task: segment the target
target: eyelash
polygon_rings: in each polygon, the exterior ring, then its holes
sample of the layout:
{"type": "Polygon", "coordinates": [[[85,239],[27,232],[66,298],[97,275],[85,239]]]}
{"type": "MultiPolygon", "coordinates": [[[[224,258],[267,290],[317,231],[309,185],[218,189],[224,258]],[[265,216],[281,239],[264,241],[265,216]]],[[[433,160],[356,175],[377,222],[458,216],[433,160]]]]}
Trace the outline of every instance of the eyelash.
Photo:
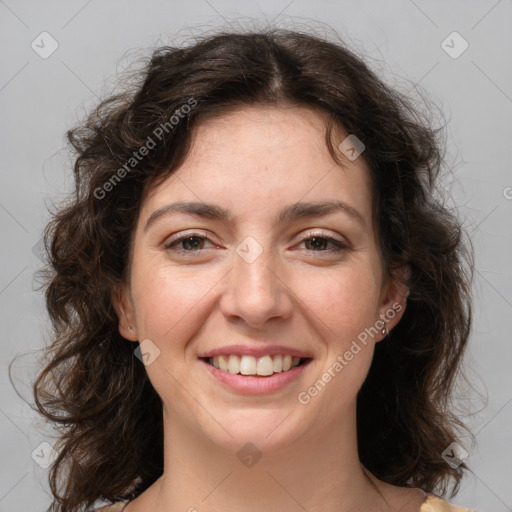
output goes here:
{"type": "MultiPolygon", "coordinates": [[[[314,239],[318,239],[325,240],[337,247],[335,250],[324,250],[318,251],[312,250],[308,250],[308,252],[315,253],[319,253],[336,254],[345,251],[349,248],[346,244],[335,238],[323,234],[315,233],[308,233],[308,236],[300,241],[301,244],[314,239]]],[[[198,253],[205,249],[194,250],[176,249],[174,248],[182,242],[192,238],[207,240],[211,242],[208,237],[197,233],[191,233],[172,240],[165,245],[165,249],[170,251],[188,255],[193,255],[194,253],[198,253]]]]}

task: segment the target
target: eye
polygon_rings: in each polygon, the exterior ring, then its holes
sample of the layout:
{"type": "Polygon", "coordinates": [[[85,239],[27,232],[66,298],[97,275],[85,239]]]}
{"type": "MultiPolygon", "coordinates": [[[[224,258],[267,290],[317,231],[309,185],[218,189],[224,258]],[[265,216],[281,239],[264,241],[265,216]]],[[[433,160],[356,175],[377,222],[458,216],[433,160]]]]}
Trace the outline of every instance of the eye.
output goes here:
{"type": "Polygon", "coordinates": [[[205,242],[210,240],[206,236],[195,233],[191,233],[170,240],[165,246],[166,250],[185,253],[186,252],[198,252],[204,249],[205,242]]]}
{"type": "Polygon", "coordinates": [[[333,237],[321,234],[310,234],[309,237],[302,240],[301,243],[306,245],[306,249],[311,252],[316,252],[337,253],[348,249],[347,245],[341,241],[333,237]],[[334,250],[325,250],[329,244],[334,246],[334,250]]]}

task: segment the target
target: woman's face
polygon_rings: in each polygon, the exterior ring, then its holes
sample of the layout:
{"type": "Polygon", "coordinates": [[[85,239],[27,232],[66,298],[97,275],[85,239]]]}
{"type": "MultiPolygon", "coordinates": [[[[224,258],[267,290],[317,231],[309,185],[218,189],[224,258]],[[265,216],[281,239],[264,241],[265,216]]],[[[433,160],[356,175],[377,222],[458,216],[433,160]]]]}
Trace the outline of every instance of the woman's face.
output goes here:
{"type": "MultiPolygon", "coordinates": [[[[403,291],[393,284],[384,285],[382,264],[372,221],[372,198],[369,174],[361,157],[352,161],[342,155],[343,167],[333,162],[325,144],[325,121],[319,114],[304,108],[269,108],[260,106],[240,109],[200,126],[195,133],[192,149],[185,163],[165,181],[151,190],[142,205],[133,241],[130,281],[116,304],[123,337],[140,341],[148,376],[163,402],[167,423],[204,437],[225,448],[239,449],[249,441],[263,450],[286,446],[305,435],[314,437],[347,424],[355,426],[355,399],[371,363],[374,344],[383,338],[381,315],[385,315],[388,331],[397,323],[404,309],[403,291]]],[[[334,141],[335,148],[347,134],[334,141]]]]}

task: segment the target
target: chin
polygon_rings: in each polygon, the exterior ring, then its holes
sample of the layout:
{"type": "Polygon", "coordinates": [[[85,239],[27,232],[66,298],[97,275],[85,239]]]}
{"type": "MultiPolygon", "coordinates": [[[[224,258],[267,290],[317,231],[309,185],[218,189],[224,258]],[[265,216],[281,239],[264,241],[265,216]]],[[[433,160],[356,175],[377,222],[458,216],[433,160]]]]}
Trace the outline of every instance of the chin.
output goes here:
{"type": "Polygon", "coordinates": [[[275,408],[270,410],[254,409],[234,410],[229,414],[217,417],[218,421],[226,430],[220,427],[211,431],[211,425],[218,425],[210,423],[210,428],[205,434],[212,442],[223,449],[237,453],[248,444],[255,447],[261,452],[273,452],[287,448],[296,442],[308,429],[304,420],[300,421],[299,414],[290,414],[293,409],[279,409],[275,408]]]}

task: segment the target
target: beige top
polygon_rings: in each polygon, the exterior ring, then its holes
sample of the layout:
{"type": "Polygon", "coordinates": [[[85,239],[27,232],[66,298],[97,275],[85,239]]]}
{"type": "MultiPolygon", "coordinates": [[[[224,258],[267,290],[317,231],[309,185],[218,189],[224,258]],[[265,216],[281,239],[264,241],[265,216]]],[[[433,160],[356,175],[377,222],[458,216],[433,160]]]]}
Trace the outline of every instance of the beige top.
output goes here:
{"type": "MultiPolygon", "coordinates": [[[[422,505],[419,512],[475,512],[475,511],[450,504],[440,498],[430,494],[422,505]]],[[[98,512],[121,512],[129,502],[127,501],[122,501],[97,509],[98,512]]]]}

